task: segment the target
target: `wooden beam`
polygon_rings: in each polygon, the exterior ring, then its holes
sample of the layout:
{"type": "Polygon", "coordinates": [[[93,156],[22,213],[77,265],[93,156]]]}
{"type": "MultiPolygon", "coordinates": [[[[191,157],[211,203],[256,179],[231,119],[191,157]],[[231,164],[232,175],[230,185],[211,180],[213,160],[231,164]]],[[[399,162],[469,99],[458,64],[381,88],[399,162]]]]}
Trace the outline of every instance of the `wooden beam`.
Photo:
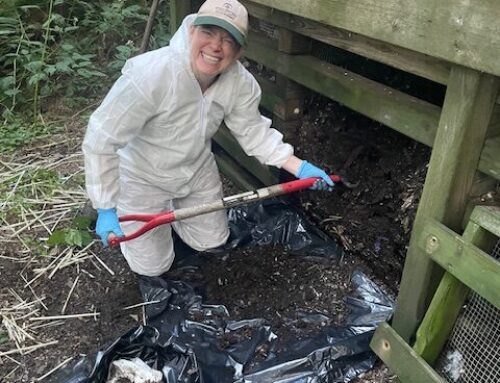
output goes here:
{"type": "Polygon", "coordinates": [[[429,146],[433,143],[441,108],[348,71],[342,68],[328,64],[311,56],[295,55],[287,55],[259,45],[257,41],[250,40],[246,56],[288,77],[306,87],[341,103],[354,110],[386,125],[416,140],[429,146]]]}
{"type": "Polygon", "coordinates": [[[263,186],[252,174],[248,173],[246,169],[242,167],[231,157],[222,149],[220,150],[215,149],[214,151],[216,162],[220,171],[227,177],[228,177],[231,182],[236,185],[236,187],[243,191],[247,191],[254,190],[263,186]]]}
{"type": "Polygon", "coordinates": [[[248,156],[243,150],[236,140],[231,134],[228,128],[223,124],[214,137],[215,142],[221,146],[224,150],[242,166],[250,172],[254,176],[265,185],[271,185],[278,182],[278,178],[277,173],[273,173],[270,167],[261,164],[256,158],[248,156]]]}
{"type": "Polygon", "coordinates": [[[392,371],[397,374],[400,381],[406,383],[445,383],[446,381],[413,350],[387,323],[382,323],[377,329],[370,345],[373,350],[392,371]]]}
{"type": "Polygon", "coordinates": [[[492,117],[488,130],[488,137],[493,137],[500,136],[500,105],[496,104],[494,108],[492,117]]]}
{"type": "Polygon", "coordinates": [[[463,219],[468,195],[472,185],[491,114],[498,90],[498,78],[462,67],[453,67],[451,73],[438,130],[431,157],[423,192],[415,220],[400,287],[398,303],[393,322],[393,327],[405,340],[410,341],[425,313],[432,297],[442,276],[442,271],[418,245],[425,219],[433,218],[453,229],[458,230],[463,219]]]}
{"type": "Polygon", "coordinates": [[[471,216],[470,220],[474,222],[497,237],[500,237],[500,207],[496,206],[477,206],[474,210],[471,216]]]}
{"type": "Polygon", "coordinates": [[[480,160],[479,165],[479,169],[486,174],[490,175],[500,181],[500,136],[487,139],[485,143],[482,151],[480,160]]]}
{"type": "Polygon", "coordinates": [[[500,262],[495,259],[475,246],[465,241],[457,234],[443,225],[433,220],[428,220],[419,238],[419,247],[434,260],[454,276],[491,303],[496,307],[500,309],[500,262]]]}
{"type": "MultiPolygon", "coordinates": [[[[469,295],[470,288],[452,274],[446,271],[434,296],[427,312],[416,334],[416,341],[413,348],[428,363],[433,365],[437,359],[445,345],[453,328],[464,303],[469,295]]],[[[484,228],[471,219],[467,225],[464,233],[462,237],[465,242],[476,246],[481,249],[492,249],[491,236],[484,228]]],[[[478,220],[486,223],[488,226],[496,221],[491,219],[488,209],[483,215],[484,208],[479,206],[474,209],[473,214],[478,220]]],[[[500,220],[500,210],[497,218],[500,220]]]]}
{"type": "Polygon", "coordinates": [[[247,8],[249,13],[254,17],[301,34],[308,37],[365,57],[442,84],[446,84],[449,76],[450,64],[442,60],[410,50],[367,37],[348,31],[333,27],[298,16],[283,12],[245,0],[243,2],[247,8]]]}
{"type": "Polygon", "coordinates": [[[191,13],[192,9],[192,4],[191,0],[170,0],[170,32],[172,37],[181,24],[183,20],[187,15],[191,13]]]}
{"type": "Polygon", "coordinates": [[[417,2],[413,0],[313,0],[309,1],[297,0],[252,0],[253,3],[259,4],[315,21],[435,57],[457,64],[500,76],[500,61],[497,56],[500,51],[500,7],[497,0],[467,1],[445,0],[437,2],[433,0],[421,0],[417,2]]]}
{"type": "Polygon", "coordinates": [[[470,289],[451,274],[445,273],[434,296],[422,323],[417,331],[416,337],[416,341],[413,348],[428,364],[433,365],[441,352],[454,326],[455,322],[468,295],[470,289]]]}
{"type": "Polygon", "coordinates": [[[302,100],[298,99],[294,99],[284,100],[280,98],[276,95],[265,91],[262,95],[261,104],[262,106],[282,120],[284,121],[297,120],[302,118],[302,100]]]}

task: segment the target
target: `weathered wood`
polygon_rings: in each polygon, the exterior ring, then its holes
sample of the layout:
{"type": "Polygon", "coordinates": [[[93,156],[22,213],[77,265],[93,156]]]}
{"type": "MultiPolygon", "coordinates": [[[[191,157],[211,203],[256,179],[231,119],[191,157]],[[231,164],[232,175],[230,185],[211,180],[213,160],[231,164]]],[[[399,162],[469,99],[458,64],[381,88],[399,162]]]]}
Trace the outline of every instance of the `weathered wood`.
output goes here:
{"type": "Polygon", "coordinates": [[[277,26],[264,20],[249,16],[249,29],[254,35],[254,39],[257,35],[261,37],[260,44],[276,49],[284,53],[293,54],[304,54],[310,52],[311,48],[311,40],[308,38],[291,30],[277,26]]]}
{"type": "Polygon", "coordinates": [[[277,87],[276,94],[286,99],[295,98],[303,98],[308,94],[308,90],[298,83],[292,80],[280,73],[276,73],[275,83],[277,87]]]}
{"type": "Polygon", "coordinates": [[[416,334],[416,341],[413,348],[430,366],[434,364],[446,342],[469,292],[469,288],[449,273],[445,273],[430,305],[426,315],[416,334]]]}
{"type": "Polygon", "coordinates": [[[494,197],[493,193],[497,187],[498,181],[486,174],[480,171],[476,171],[476,172],[472,186],[471,185],[470,197],[467,202],[466,209],[462,223],[461,227],[465,229],[469,223],[470,218],[471,220],[471,215],[475,208],[479,208],[483,205],[491,204],[494,197]]]}
{"type": "Polygon", "coordinates": [[[445,85],[449,76],[450,64],[442,60],[423,54],[370,38],[348,31],[333,27],[298,16],[283,12],[248,1],[243,1],[251,15],[265,21],[294,31],[314,39],[365,57],[405,71],[445,85]]]}
{"type": "Polygon", "coordinates": [[[479,165],[479,169],[486,174],[490,175],[500,181],[500,136],[487,139],[485,143],[482,151],[480,160],[479,165]]]}
{"type": "Polygon", "coordinates": [[[399,380],[405,383],[445,383],[445,380],[414,351],[387,323],[383,323],[378,327],[370,345],[373,350],[382,360],[399,378],[399,380]]]}
{"type": "Polygon", "coordinates": [[[279,86],[274,82],[255,73],[254,76],[257,80],[262,90],[261,106],[277,116],[279,118],[284,121],[297,120],[302,118],[303,111],[302,102],[302,98],[296,97],[284,97],[279,94],[286,94],[286,90],[280,91],[279,86]]]}
{"type": "Polygon", "coordinates": [[[262,93],[261,105],[273,113],[282,120],[287,121],[294,120],[298,120],[302,118],[302,100],[298,99],[294,99],[284,100],[280,98],[277,95],[266,92],[262,93]]]}
{"type": "Polygon", "coordinates": [[[185,17],[192,12],[192,0],[170,0],[170,32],[172,36],[177,30],[185,17]]]}
{"type": "Polygon", "coordinates": [[[393,327],[405,340],[410,341],[425,313],[442,275],[441,269],[417,246],[426,218],[433,218],[453,229],[458,229],[463,218],[468,194],[470,190],[498,89],[498,79],[463,67],[453,67],[451,73],[439,126],[431,157],[423,192],[415,220],[402,278],[397,308],[394,316],[393,327]]]}
{"type": "Polygon", "coordinates": [[[243,150],[236,140],[231,134],[228,128],[223,124],[219,129],[217,133],[214,137],[215,142],[221,146],[230,156],[238,161],[242,167],[246,168],[249,172],[265,185],[271,185],[277,183],[278,179],[277,172],[273,173],[270,168],[260,163],[256,158],[248,156],[243,150]]]}
{"type": "Polygon", "coordinates": [[[310,91],[306,88],[294,81],[279,73],[275,72],[272,79],[265,77],[251,69],[252,74],[258,82],[263,92],[272,93],[283,99],[303,99],[310,91]]]}
{"type": "Polygon", "coordinates": [[[221,172],[238,188],[243,191],[253,190],[264,186],[242,167],[231,157],[222,149],[220,150],[214,150],[216,162],[220,172],[221,172]]]}
{"type": "Polygon", "coordinates": [[[290,54],[302,54],[309,53],[311,49],[311,40],[304,36],[296,33],[284,28],[278,28],[279,36],[278,51],[290,54]]]}
{"type": "Polygon", "coordinates": [[[497,237],[500,237],[500,206],[477,206],[474,210],[471,216],[470,220],[474,222],[497,237]]]}
{"type": "MultiPolygon", "coordinates": [[[[454,326],[463,305],[469,293],[470,289],[458,279],[450,273],[446,272],[434,296],[427,312],[417,332],[416,341],[413,347],[418,354],[431,365],[436,361],[448,338],[454,326]]],[[[465,242],[474,245],[483,250],[490,251],[492,243],[490,241],[491,237],[483,227],[476,223],[470,220],[462,237],[465,242]]],[[[487,211],[484,215],[485,208],[481,207],[477,207],[472,214],[480,221],[485,221],[488,225],[495,222],[490,219],[491,214],[487,211]]],[[[500,220],[500,209],[498,219],[500,220]]]]}
{"type": "Polygon", "coordinates": [[[500,49],[500,6],[497,0],[467,1],[445,0],[437,2],[433,0],[421,0],[417,2],[410,0],[315,0],[310,1],[296,0],[252,0],[252,2],[271,7],[289,13],[409,49],[461,65],[500,76],[500,61],[497,56],[500,49]]]}
{"type": "Polygon", "coordinates": [[[436,106],[343,69],[310,56],[294,55],[287,55],[262,46],[250,40],[246,55],[268,67],[315,91],[341,103],[354,110],[386,125],[420,142],[430,146],[433,142],[440,113],[440,108],[436,106]]]}
{"type": "Polygon", "coordinates": [[[496,104],[493,110],[492,118],[491,119],[488,130],[487,135],[489,137],[493,137],[500,136],[500,105],[496,104]]]}
{"type": "Polygon", "coordinates": [[[428,220],[420,236],[418,245],[420,249],[430,256],[444,268],[469,287],[498,308],[500,308],[500,262],[475,246],[468,243],[462,238],[450,229],[434,220],[428,220]]]}

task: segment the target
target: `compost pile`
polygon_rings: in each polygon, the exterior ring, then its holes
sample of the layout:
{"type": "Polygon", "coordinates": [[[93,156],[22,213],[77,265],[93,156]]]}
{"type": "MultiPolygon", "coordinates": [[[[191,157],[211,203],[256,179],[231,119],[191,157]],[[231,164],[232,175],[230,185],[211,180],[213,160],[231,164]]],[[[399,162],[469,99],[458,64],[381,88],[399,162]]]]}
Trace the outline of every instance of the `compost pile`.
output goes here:
{"type": "Polygon", "coordinates": [[[331,193],[301,193],[301,204],[313,222],[324,231],[340,241],[347,253],[366,261],[377,277],[385,281],[390,288],[397,292],[412,227],[423,186],[430,156],[430,149],[421,144],[323,97],[314,96],[306,100],[304,122],[295,132],[296,154],[328,169],[332,173],[341,174],[357,186],[351,189],[339,186],[331,193]]]}
{"type": "MultiPolygon", "coordinates": [[[[375,282],[393,292],[397,290],[409,234],[421,191],[430,150],[394,132],[321,97],[315,96],[308,100],[303,124],[296,132],[296,154],[336,173],[340,173],[358,185],[351,190],[338,185],[332,193],[304,191],[290,204],[305,213],[311,222],[343,247],[343,253],[336,259],[291,257],[281,245],[235,248],[223,255],[204,254],[200,258],[209,259],[202,275],[182,274],[184,279],[204,287],[202,292],[211,304],[224,304],[235,319],[263,318],[282,339],[306,339],[326,326],[341,323],[348,314],[344,299],[351,291],[349,280],[354,269],[361,269],[375,282]],[[313,321],[309,315],[313,310],[317,314],[313,321]]],[[[0,375],[7,382],[29,382],[45,375],[62,363],[64,368],[73,363],[81,354],[92,355],[130,330],[145,323],[145,312],[136,277],[116,250],[103,249],[97,241],[87,248],[48,256],[22,257],[24,248],[21,242],[10,240],[3,242],[0,270],[2,278],[2,315],[6,318],[17,315],[17,325],[33,337],[19,342],[19,347],[34,347],[22,355],[16,352],[16,343],[3,339],[0,343],[0,353],[10,353],[0,359],[0,375]],[[76,315],[75,319],[31,321],[32,317],[48,317],[63,314],[76,315]],[[83,313],[97,313],[93,316],[78,317],[83,313]]],[[[24,163],[43,168],[46,161],[65,177],[75,179],[74,173],[83,171],[80,144],[85,125],[71,119],[65,133],[51,137],[56,143],[42,148],[26,148],[14,157],[2,159],[12,169],[19,167],[19,174],[26,172],[24,163]]],[[[81,187],[70,198],[66,205],[82,205],[86,202],[81,187]]],[[[11,238],[14,232],[22,234],[23,224],[12,229],[4,227],[5,238],[11,238]]],[[[47,235],[38,223],[31,228],[36,237],[47,235]]],[[[239,192],[226,181],[224,194],[229,195],[239,192]]],[[[219,346],[228,348],[235,340],[223,338],[219,346]]],[[[383,372],[377,381],[391,381],[383,372]]],[[[263,359],[269,350],[261,349],[263,359]]]]}

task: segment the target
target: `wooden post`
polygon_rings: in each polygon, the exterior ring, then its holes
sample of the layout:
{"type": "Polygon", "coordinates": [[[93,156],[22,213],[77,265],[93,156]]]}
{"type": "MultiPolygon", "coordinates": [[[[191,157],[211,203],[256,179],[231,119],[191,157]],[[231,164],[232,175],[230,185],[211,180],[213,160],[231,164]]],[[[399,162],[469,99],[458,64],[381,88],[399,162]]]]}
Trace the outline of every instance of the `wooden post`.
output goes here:
{"type": "MultiPolygon", "coordinates": [[[[446,271],[426,314],[416,334],[416,341],[413,348],[428,364],[434,364],[445,344],[455,324],[457,318],[469,292],[469,288],[458,279],[446,271]]],[[[491,234],[475,222],[470,221],[463,235],[464,240],[488,252],[491,250],[491,234]]]]}
{"type": "Polygon", "coordinates": [[[381,323],[371,341],[370,346],[374,351],[390,369],[392,372],[396,373],[400,381],[407,383],[445,383],[446,381],[427,363],[386,323],[381,323]]]}
{"type": "Polygon", "coordinates": [[[425,313],[442,275],[442,270],[417,245],[424,219],[428,217],[433,218],[454,230],[458,230],[463,217],[467,199],[478,164],[481,151],[498,91],[498,78],[465,67],[454,66],[451,70],[447,91],[421,200],[415,221],[403,273],[397,307],[393,322],[394,329],[409,343],[425,313]]]}
{"type": "Polygon", "coordinates": [[[192,12],[192,0],[170,0],[170,32],[172,36],[177,30],[186,16],[192,12]]]}

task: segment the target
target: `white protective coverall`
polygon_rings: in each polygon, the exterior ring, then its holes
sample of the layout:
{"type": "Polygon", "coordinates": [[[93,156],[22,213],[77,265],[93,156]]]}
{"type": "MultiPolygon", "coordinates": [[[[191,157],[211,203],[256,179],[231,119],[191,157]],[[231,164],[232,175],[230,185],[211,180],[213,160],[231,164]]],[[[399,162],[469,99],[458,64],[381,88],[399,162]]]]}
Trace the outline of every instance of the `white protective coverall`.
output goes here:
{"type": "MultiPolygon", "coordinates": [[[[211,149],[211,139],[223,120],[247,154],[266,164],[281,167],[293,153],[293,147],[282,142],[282,134],[270,127],[271,121],[261,115],[258,109],[261,91],[254,77],[238,61],[232,65],[203,93],[191,69],[189,58],[189,28],[196,16],[191,14],[184,21],[172,39],[169,46],[137,56],[127,61],[120,76],[97,110],[91,115],[82,148],[85,155],[85,164],[87,193],[95,208],[105,209],[117,206],[118,215],[159,212],[196,205],[222,198],[221,181],[211,149]]],[[[170,269],[174,256],[170,225],[162,225],[135,239],[121,244],[121,249],[131,269],[140,274],[150,276],[159,275],[170,269]]],[[[217,247],[225,243],[229,235],[226,212],[219,211],[173,223],[172,225],[184,242],[199,251],[217,247]]],[[[143,223],[127,222],[121,224],[125,234],[135,230],[143,223]]]]}

